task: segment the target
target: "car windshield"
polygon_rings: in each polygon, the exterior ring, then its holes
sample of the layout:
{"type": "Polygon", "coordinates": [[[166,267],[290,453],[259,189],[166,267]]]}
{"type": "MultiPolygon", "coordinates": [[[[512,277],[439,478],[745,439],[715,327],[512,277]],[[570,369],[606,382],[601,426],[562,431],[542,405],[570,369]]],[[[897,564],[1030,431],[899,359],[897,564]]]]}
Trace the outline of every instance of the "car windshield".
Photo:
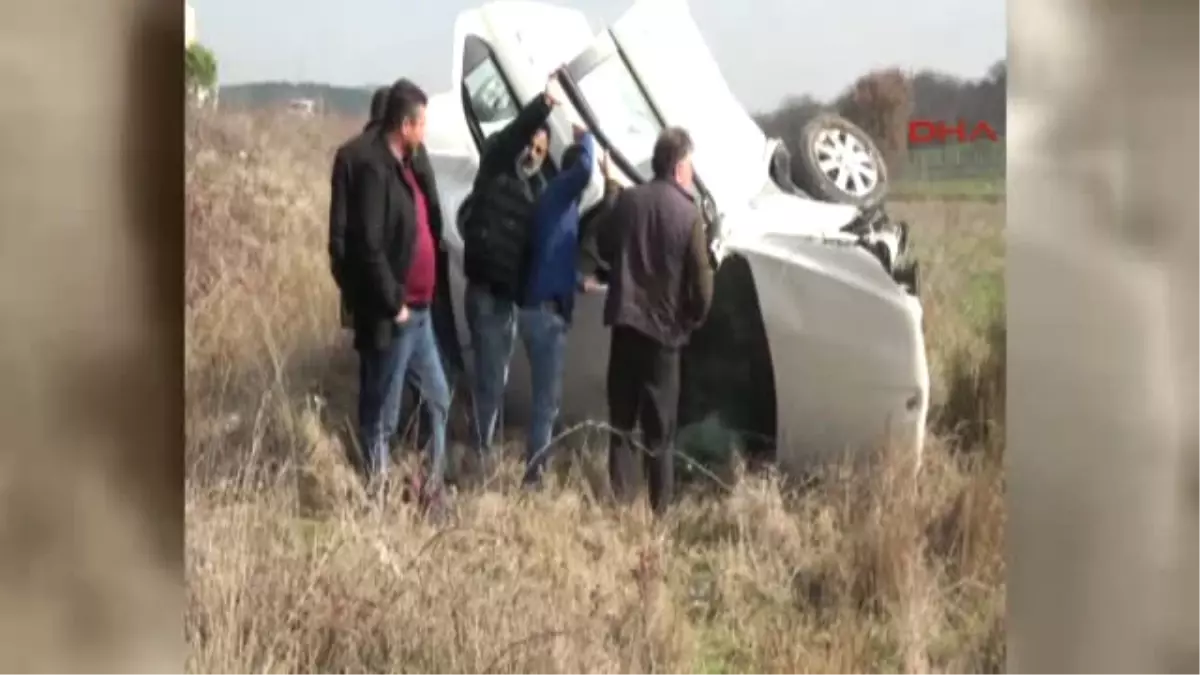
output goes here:
{"type": "Polygon", "coordinates": [[[662,128],[660,121],[643,94],[623,58],[617,53],[613,53],[585,73],[574,75],[580,93],[586,102],[602,132],[609,140],[615,153],[620,153],[639,174],[643,181],[651,178],[651,158],[655,142],[662,128]]]}

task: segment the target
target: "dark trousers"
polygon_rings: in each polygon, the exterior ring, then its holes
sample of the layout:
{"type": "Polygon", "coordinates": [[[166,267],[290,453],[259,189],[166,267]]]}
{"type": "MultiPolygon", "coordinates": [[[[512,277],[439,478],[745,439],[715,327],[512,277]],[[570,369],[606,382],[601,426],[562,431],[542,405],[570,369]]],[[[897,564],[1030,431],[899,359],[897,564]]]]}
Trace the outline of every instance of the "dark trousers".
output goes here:
{"type": "Polygon", "coordinates": [[[644,469],[649,479],[650,503],[657,514],[663,513],[672,499],[674,483],[674,466],[673,449],[680,385],[680,354],[678,349],[667,347],[634,329],[617,325],[612,331],[611,345],[607,379],[607,395],[612,433],[609,452],[610,480],[617,499],[623,502],[632,501],[638,484],[638,453],[642,454],[644,469]],[[644,447],[635,445],[632,433],[640,422],[644,447]]]}

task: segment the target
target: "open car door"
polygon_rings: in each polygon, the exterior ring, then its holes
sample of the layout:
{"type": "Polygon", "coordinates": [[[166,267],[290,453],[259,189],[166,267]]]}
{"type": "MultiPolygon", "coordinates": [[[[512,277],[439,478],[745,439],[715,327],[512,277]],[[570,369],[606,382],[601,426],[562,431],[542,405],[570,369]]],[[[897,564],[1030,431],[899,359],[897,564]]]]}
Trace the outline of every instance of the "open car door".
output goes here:
{"type": "MultiPolygon", "coordinates": [[[[637,76],[611,30],[605,30],[585,49],[568,62],[560,75],[559,81],[574,111],[595,136],[599,146],[609,154],[613,171],[612,178],[626,186],[644,183],[652,178],[651,161],[654,145],[668,120],[655,105],[646,88],[637,76]]],[[[705,171],[697,164],[695,179],[697,201],[705,216],[710,246],[720,239],[722,218],[718,206],[720,202],[709,188],[705,171]]],[[[581,206],[586,213],[602,198],[604,177],[597,172],[581,206]]]]}
{"type": "Polygon", "coordinates": [[[646,93],[647,98],[665,123],[687,129],[695,141],[694,164],[721,210],[726,210],[747,202],[762,190],[769,177],[764,159],[768,139],[731,91],[690,12],[686,0],[638,0],[611,27],[609,33],[646,93]]]}

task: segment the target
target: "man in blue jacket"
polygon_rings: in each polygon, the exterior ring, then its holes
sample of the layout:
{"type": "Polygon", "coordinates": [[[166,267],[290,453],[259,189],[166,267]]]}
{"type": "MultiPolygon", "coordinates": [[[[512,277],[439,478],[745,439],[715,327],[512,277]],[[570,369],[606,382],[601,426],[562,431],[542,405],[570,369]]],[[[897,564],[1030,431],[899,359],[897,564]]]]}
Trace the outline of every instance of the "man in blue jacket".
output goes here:
{"type": "Polygon", "coordinates": [[[560,171],[547,185],[535,205],[526,292],[518,317],[518,326],[530,365],[532,398],[530,428],[527,442],[525,484],[529,488],[539,484],[559,407],[567,332],[571,321],[576,291],[582,286],[587,291],[597,287],[592,279],[582,277],[578,270],[579,246],[580,197],[590,182],[595,161],[595,142],[592,133],[576,126],[575,135],[576,143],[564,151],[560,171]]]}

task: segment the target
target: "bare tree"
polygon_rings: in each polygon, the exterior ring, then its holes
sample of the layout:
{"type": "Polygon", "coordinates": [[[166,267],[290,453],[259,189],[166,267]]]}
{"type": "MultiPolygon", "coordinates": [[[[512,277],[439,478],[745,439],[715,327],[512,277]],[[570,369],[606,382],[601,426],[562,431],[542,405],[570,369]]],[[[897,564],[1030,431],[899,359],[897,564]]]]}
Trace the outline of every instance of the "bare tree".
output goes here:
{"type": "Polygon", "coordinates": [[[907,127],[913,108],[913,90],[911,81],[907,74],[899,69],[893,68],[871,72],[859,78],[837,101],[836,106],[840,114],[859,126],[875,140],[888,166],[897,172],[904,166],[907,155],[907,127]]]}

